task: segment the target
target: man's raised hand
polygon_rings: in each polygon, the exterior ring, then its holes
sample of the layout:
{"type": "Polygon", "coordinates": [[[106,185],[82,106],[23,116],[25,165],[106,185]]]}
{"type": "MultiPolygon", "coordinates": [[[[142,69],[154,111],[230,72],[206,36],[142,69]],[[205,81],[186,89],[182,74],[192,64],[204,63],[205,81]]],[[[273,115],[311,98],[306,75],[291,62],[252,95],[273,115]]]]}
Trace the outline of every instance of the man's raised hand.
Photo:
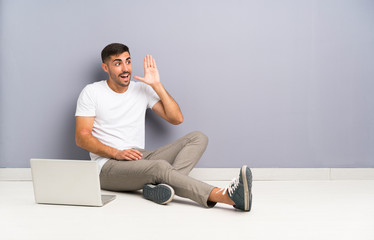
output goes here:
{"type": "Polygon", "coordinates": [[[134,78],[147,84],[152,86],[152,85],[160,83],[160,78],[156,64],[156,63],[152,56],[150,55],[146,55],[146,56],[144,59],[144,77],[134,76],[134,78]]]}

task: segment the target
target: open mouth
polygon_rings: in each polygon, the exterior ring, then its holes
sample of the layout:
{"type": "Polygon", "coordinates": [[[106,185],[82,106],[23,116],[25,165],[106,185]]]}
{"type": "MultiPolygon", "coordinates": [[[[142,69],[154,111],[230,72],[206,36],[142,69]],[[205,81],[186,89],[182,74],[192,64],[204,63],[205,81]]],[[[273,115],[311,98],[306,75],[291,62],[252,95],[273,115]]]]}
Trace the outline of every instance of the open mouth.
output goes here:
{"type": "Polygon", "coordinates": [[[128,80],[130,76],[130,73],[124,73],[126,74],[122,74],[121,73],[120,78],[124,80],[128,80]]]}

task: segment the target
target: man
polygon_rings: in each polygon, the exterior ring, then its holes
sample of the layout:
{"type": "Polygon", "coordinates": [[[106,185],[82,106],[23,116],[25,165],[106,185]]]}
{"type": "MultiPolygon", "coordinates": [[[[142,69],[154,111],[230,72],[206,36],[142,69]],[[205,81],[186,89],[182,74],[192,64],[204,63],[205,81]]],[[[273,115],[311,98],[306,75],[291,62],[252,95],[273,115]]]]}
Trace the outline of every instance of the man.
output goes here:
{"type": "Polygon", "coordinates": [[[108,73],[108,80],[93,83],[86,86],[82,91],[77,102],[76,117],[76,144],[89,152],[92,160],[98,161],[100,168],[100,182],[103,189],[114,191],[132,191],[143,189],[143,196],[147,199],[160,204],[166,204],[173,199],[174,194],[191,199],[207,207],[212,207],[218,202],[229,204],[244,211],[250,211],[252,200],[251,188],[252,176],[250,169],[246,165],[242,167],[238,178],[234,180],[227,189],[220,189],[187,176],[205,151],[208,140],[206,136],[199,132],[193,132],[168,145],[152,151],[144,150],[144,143],[145,133],[144,128],[146,108],[150,108],[158,115],[175,126],[183,122],[183,116],[178,105],[162,85],[155,60],[148,54],[144,60],[144,77],[134,76],[139,82],[131,81],[132,68],[130,52],[127,46],[116,42],[105,47],[101,52],[103,70],[108,73]]]}

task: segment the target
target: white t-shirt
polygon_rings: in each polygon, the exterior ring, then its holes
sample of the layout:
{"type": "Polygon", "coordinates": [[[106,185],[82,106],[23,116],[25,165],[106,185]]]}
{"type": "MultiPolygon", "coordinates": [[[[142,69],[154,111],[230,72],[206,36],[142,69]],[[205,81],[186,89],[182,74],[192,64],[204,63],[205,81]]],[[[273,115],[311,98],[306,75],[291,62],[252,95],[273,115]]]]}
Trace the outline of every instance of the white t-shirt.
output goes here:
{"type": "MultiPolygon", "coordinates": [[[[123,93],[116,93],[109,87],[106,80],[93,83],[86,86],[82,91],[77,101],[76,116],[95,117],[92,131],[92,135],[105,145],[121,150],[132,148],[144,148],[145,142],[145,116],[147,108],[152,108],[160,99],[154,90],[148,85],[144,83],[131,81],[127,91],[123,93]]],[[[91,160],[95,160],[99,162],[100,170],[109,158],[102,157],[93,153],[90,153],[91,160]]]]}

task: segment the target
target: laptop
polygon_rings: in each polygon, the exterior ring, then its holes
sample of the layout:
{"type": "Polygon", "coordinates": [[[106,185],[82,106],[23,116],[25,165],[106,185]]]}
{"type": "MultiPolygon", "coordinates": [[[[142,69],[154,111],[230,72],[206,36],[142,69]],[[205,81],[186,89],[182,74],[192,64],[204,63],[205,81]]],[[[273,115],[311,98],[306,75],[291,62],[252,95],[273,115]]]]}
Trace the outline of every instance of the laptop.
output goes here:
{"type": "Polygon", "coordinates": [[[99,167],[96,161],[77,160],[43,159],[30,159],[35,200],[36,203],[47,204],[79,205],[82,206],[103,206],[107,203],[115,199],[116,195],[101,195],[99,175],[99,167]]]}

